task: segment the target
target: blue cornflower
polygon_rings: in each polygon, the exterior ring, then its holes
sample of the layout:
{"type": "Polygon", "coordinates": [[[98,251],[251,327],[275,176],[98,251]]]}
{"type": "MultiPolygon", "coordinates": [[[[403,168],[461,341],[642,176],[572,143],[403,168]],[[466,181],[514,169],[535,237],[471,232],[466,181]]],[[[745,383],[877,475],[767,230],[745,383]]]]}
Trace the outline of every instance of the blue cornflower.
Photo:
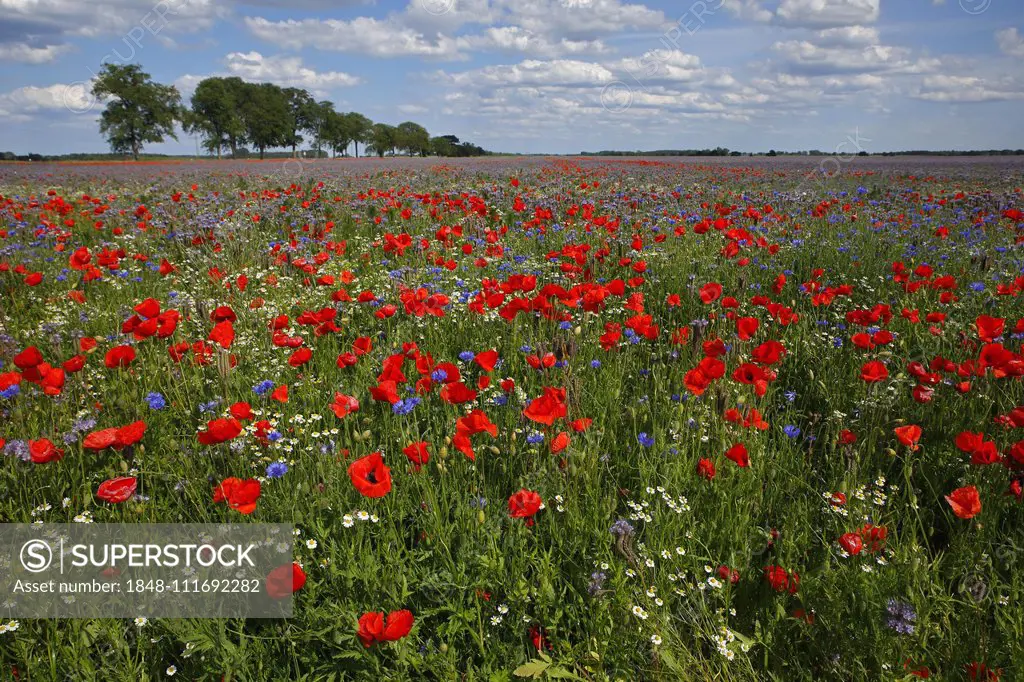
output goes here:
{"type": "Polygon", "coordinates": [[[595,359],[590,362],[590,366],[595,369],[600,368],[601,364],[600,360],[595,359]]]}
{"type": "Polygon", "coordinates": [[[458,356],[461,361],[465,362],[469,362],[474,359],[475,355],[472,351],[462,351],[458,356]]]}
{"type": "Polygon", "coordinates": [[[277,442],[283,438],[283,434],[276,430],[273,430],[267,434],[267,439],[271,442],[277,442]]]}
{"type": "Polygon", "coordinates": [[[914,633],[917,615],[912,606],[908,603],[893,599],[890,599],[887,604],[887,609],[888,615],[887,622],[887,626],[900,634],[906,635],[910,635],[914,633]]]}
{"type": "Polygon", "coordinates": [[[787,402],[793,403],[797,397],[797,393],[791,390],[784,393],[784,397],[786,398],[787,402]]]}
{"type": "Polygon", "coordinates": [[[259,383],[252,388],[253,392],[260,396],[264,395],[270,391],[274,388],[274,382],[268,380],[264,380],[259,383]]]}
{"type": "Polygon", "coordinates": [[[637,439],[640,445],[646,448],[649,448],[653,446],[655,441],[654,437],[649,435],[645,432],[638,433],[637,439]]]}
{"type": "Polygon", "coordinates": [[[544,439],[544,435],[539,432],[533,432],[528,435],[526,439],[527,443],[534,445],[541,443],[544,439]]]}
{"type": "Polygon", "coordinates": [[[146,397],[146,401],[150,409],[155,410],[160,410],[166,407],[167,403],[163,395],[158,392],[149,392],[146,397]]]}
{"type": "Polygon", "coordinates": [[[412,412],[421,401],[421,399],[417,397],[409,397],[411,398],[401,399],[392,405],[392,410],[394,414],[402,416],[407,415],[412,412]]]}
{"type": "Polygon", "coordinates": [[[6,389],[0,392],[0,398],[9,399],[16,397],[20,392],[20,384],[13,384],[6,389]]]}
{"type": "Polygon", "coordinates": [[[567,321],[563,321],[559,323],[559,329],[564,330],[568,330],[572,328],[572,326],[571,322],[567,321]]]}
{"type": "Polygon", "coordinates": [[[624,519],[619,519],[610,527],[609,532],[613,535],[617,537],[629,536],[634,534],[634,527],[629,522],[624,519]]]}
{"type": "Polygon", "coordinates": [[[431,374],[431,379],[436,382],[444,382],[448,377],[446,370],[442,369],[435,369],[431,374]]]}
{"type": "Polygon", "coordinates": [[[969,286],[972,291],[977,292],[981,292],[985,291],[985,284],[982,282],[972,282],[969,286]]]}
{"type": "Polygon", "coordinates": [[[801,429],[794,425],[787,425],[782,429],[787,437],[794,439],[799,437],[801,433],[801,429]]]}
{"type": "Polygon", "coordinates": [[[273,479],[283,477],[289,469],[286,463],[282,462],[273,462],[266,467],[266,477],[273,479]]]}
{"type": "Polygon", "coordinates": [[[220,399],[215,399],[211,401],[206,403],[200,404],[199,409],[200,413],[206,413],[213,412],[217,408],[220,403],[220,399]]]}

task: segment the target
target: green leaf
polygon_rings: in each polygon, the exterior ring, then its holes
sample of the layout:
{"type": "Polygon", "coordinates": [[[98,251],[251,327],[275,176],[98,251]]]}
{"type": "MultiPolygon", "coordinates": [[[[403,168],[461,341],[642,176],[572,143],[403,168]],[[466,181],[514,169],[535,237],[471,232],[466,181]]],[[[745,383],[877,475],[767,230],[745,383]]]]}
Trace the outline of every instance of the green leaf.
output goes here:
{"type": "Polygon", "coordinates": [[[535,659],[520,666],[513,671],[514,676],[524,678],[531,677],[538,680],[550,666],[550,662],[546,662],[539,659],[535,659]]]}

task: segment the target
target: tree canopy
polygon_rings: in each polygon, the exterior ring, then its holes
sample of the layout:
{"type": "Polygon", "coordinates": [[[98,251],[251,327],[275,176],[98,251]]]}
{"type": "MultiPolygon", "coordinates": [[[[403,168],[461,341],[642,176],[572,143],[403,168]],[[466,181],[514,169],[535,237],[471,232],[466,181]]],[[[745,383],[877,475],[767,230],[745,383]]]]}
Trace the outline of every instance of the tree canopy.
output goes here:
{"type": "Polygon", "coordinates": [[[149,74],[144,72],[138,64],[118,65],[109,63],[104,65],[92,86],[92,93],[96,98],[109,100],[100,118],[100,132],[105,135],[112,150],[116,153],[130,154],[137,160],[144,144],[163,142],[166,136],[176,139],[175,122],[184,118],[180,95],[175,87],[153,82],[149,74]]]}
{"type": "Polygon", "coordinates": [[[131,155],[137,160],[144,144],[163,142],[166,136],[176,140],[175,125],[201,138],[203,149],[220,158],[223,150],[228,149],[233,157],[247,154],[245,147],[254,148],[263,159],[268,149],[290,148],[293,156],[304,141],[319,155],[325,148],[343,156],[350,148],[358,158],[360,143],[368,151],[381,156],[401,153],[409,155],[474,156],[488,154],[481,147],[460,141],[453,135],[432,138],[425,127],[408,120],[395,126],[372,121],[358,112],[339,112],[329,100],[318,101],[305,89],[244,81],[238,77],[210,77],[199,82],[189,100],[190,108],[183,107],[179,93],[174,87],[153,82],[140,66],[106,64],[94,83],[92,93],[107,103],[100,120],[100,128],[114,153],[131,155]]]}

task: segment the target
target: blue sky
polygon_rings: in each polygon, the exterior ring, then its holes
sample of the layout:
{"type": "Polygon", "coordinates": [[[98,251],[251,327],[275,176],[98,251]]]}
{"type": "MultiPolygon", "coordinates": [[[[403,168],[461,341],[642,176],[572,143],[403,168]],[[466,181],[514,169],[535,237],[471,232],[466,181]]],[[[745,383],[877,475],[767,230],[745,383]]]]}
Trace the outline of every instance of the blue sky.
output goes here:
{"type": "MultiPolygon", "coordinates": [[[[1024,2],[1020,0],[627,0],[247,0],[0,0],[0,151],[53,153],[106,151],[96,123],[101,106],[86,94],[88,83],[103,62],[138,62],[158,81],[176,84],[186,101],[198,81],[210,75],[229,75],[305,88],[344,111],[355,110],[384,123],[416,120],[435,134],[453,134],[499,152],[576,153],[582,150],[727,147],[747,151],[818,149],[829,152],[1024,147],[1020,122],[1024,96],[1024,2]]],[[[146,147],[152,152],[189,153],[196,149],[195,139],[181,133],[179,140],[146,147]]]]}

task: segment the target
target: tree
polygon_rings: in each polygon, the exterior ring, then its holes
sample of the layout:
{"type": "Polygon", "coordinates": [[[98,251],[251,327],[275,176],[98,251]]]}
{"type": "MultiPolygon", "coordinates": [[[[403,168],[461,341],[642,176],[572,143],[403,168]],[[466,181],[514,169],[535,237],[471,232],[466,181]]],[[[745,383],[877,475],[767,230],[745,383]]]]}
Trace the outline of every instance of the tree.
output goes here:
{"type": "Polygon", "coordinates": [[[291,116],[291,129],[289,133],[287,143],[291,146],[293,158],[296,154],[296,146],[302,142],[303,138],[298,131],[307,131],[315,135],[315,125],[313,108],[316,104],[314,99],[306,90],[297,88],[287,88],[282,91],[286,98],[291,116]]]}
{"type": "Polygon", "coordinates": [[[330,146],[330,128],[334,118],[338,115],[334,108],[334,104],[330,101],[324,100],[311,105],[309,109],[309,118],[308,122],[311,127],[309,131],[313,133],[313,142],[318,158],[324,145],[330,146]]]}
{"type": "Polygon", "coordinates": [[[267,148],[288,146],[291,142],[294,126],[288,99],[280,87],[269,83],[245,84],[239,110],[245,129],[245,140],[259,151],[260,160],[264,158],[264,153],[267,148]]]}
{"type": "Polygon", "coordinates": [[[177,140],[174,128],[175,121],[184,118],[180,95],[175,87],[153,82],[149,74],[142,71],[140,66],[135,64],[119,65],[109,63],[104,65],[93,84],[91,93],[98,99],[110,98],[100,118],[100,132],[104,134],[113,152],[118,153],[130,153],[137,161],[144,143],[163,143],[165,136],[177,140]]]}
{"type": "Polygon", "coordinates": [[[454,144],[450,138],[455,136],[430,137],[430,145],[431,153],[440,157],[450,157],[454,156],[458,138],[454,144]]]}
{"type": "Polygon", "coordinates": [[[370,119],[356,112],[350,112],[345,115],[348,120],[348,126],[352,136],[356,158],[358,158],[358,146],[360,142],[367,144],[370,142],[370,136],[374,124],[370,119]]]}
{"type": "Polygon", "coordinates": [[[326,121],[326,139],[333,152],[335,157],[339,152],[343,153],[348,147],[352,140],[352,133],[347,116],[348,115],[333,111],[333,107],[326,121]]]}
{"type": "Polygon", "coordinates": [[[211,77],[200,82],[191,98],[191,111],[184,122],[186,130],[191,133],[199,133],[203,138],[203,145],[209,152],[216,152],[217,158],[221,157],[221,148],[227,146],[235,153],[237,149],[237,142],[245,133],[243,122],[239,115],[236,99],[236,86],[230,79],[211,77]]]}
{"type": "Polygon", "coordinates": [[[396,140],[397,136],[397,129],[393,126],[381,123],[373,124],[369,134],[368,150],[372,150],[378,157],[382,157],[388,152],[393,153],[397,144],[396,140]]]}
{"type": "Polygon", "coordinates": [[[422,126],[410,121],[399,124],[395,130],[395,146],[406,151],[410,155],[416,155],[425,156],[430,148],[430,139],[428,131],[422,126]]]}

